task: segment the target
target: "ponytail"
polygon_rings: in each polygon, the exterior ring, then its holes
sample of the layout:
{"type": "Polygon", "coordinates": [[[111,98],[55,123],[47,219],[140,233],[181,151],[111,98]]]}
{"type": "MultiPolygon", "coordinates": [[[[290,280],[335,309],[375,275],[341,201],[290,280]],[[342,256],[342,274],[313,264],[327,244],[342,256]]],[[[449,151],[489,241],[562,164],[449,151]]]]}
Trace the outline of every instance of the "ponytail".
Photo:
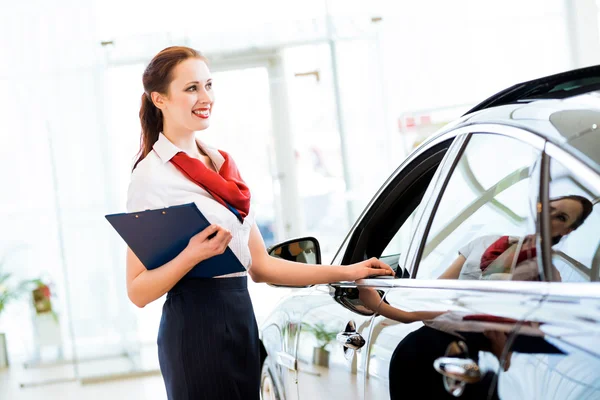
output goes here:
{"type": "Polygon", "coordinates": [[[163,120],[162,113],[153,103],[149,96],[143,92],[141,100],[141,105],[139,113],[141,128],[140,149],[137,155],[137,159],[133,167],[134,170],[138,163],[144,159],[152,149],[159,137],[159,133],[163,131],[163,120]]]}

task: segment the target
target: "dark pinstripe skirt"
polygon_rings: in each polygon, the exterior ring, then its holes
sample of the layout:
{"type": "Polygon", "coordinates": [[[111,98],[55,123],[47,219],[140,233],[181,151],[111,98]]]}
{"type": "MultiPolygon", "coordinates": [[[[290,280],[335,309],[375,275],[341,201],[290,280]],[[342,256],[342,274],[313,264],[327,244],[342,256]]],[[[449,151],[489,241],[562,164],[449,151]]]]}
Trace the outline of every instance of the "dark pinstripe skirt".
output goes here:
{"type": "Polygon", "coordinates": [[[158,336],[159,361],[169,400],[212,400],[259,399],[260,373],[260,359],[258,331],[253,309],[247,288],[247,277],[242,277],[228,278],[200,279],[185,278],[169,291],[163,309],[158,336]]]}

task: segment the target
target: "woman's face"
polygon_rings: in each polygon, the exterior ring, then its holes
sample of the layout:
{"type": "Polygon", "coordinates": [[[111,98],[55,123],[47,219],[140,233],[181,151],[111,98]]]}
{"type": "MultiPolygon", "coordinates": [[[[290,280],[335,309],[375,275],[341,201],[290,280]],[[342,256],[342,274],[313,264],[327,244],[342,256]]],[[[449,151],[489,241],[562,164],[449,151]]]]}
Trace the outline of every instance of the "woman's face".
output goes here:
{"type": "Polygon", "coordinates": [[[551,231],[552,237],[563,236],[573,231],[572,224],[583,214],[583,207],[579,201],[571,199],[563,199],[550,202],[551,231]]]}
{"type": "Polygon", "coordinates": [[[210,124],[210,119],[214,102],[214,95],[212,89],[212,78],[207,65],[202,59],[190,58],[178,64],[173,71],[173,79],[169,86],[167,97],[162,95],[156,105],[162,110],[166,129],[174,130],[197,131],[207,129],[210,124]]]}

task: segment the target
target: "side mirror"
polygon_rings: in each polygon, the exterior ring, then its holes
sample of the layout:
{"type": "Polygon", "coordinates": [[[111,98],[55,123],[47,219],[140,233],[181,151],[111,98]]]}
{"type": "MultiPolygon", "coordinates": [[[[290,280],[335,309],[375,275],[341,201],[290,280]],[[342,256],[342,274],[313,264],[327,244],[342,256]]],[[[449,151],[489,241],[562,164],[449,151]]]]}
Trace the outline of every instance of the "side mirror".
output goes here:
{"type": "MultiPolygon", "coordinates": [[[[268,254],[273,257],[279,258],[290,261],[307,264],[321,264],[321,255],[319,243],[315,237],[304,237],[303,238],[293,239],[280,243],[274,245],[267,250],[268,254]]],[[[303,286],[290,286],[269,284],[270,286],[281,287],[305,287],[303,286]]]]}
{"type": "Polygon", "coordinates": [[[312,237],[302,237],[304,238],[293,239],[274,245],[267,250],[269,255],[275,257],[284,259],[290,261],[309,264],[321,264],[321,256],[318,240],[312,237]]]}

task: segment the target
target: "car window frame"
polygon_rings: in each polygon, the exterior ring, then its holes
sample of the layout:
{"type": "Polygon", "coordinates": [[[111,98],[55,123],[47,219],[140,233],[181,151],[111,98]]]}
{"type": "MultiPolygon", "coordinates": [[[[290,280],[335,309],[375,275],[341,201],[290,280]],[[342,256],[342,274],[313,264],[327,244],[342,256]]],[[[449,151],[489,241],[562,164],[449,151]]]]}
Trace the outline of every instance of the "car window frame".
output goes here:
{"type": "MultiPolygon", "coordinates": [[[[447,146],[442,159],[437,169],[442,165],[449,150],[453,146],[456,139],[454,133],[444,133],[432,137],[429,142],[418,148],[405,159],[390,177],[386,181],[372,198],[348,233],[333,259],[331,265],[345,265],[364,260],[366,255],[367,241],[364,237],[377,227],[377,221],[381,218],[374,218],[376,215],[381,213],[382,207],[386,207],[387,202],[395,200],[391,196],[403,180],[400,174],[410,165],[416,162],[423,162],[423,156],[430,159],[438,146],[447,146]]],[[[430,182],[433,182],[436,178],[438,171],[436,170],[430,182]]],[[[382,254],[372,254],[371,256],[379,257],[382,254]]],[[[385,249],[384,245],[381,249],[381,252],[385,249]]],[[[426,195],[428,189],[424,192],[426,195]]]]}
{"type": "MultiPolygon", "coordinates": [[[[358,261],[362,261],[358,255],[367,253],[369,241],[367,237],[372,230],[377,228],[379,222],[382,218],[382,210],[384,215],[390,215],[386,211],[390,208],[389,204],[394,203],[402,196],[393,197],[402,186],[409,188],[416,182],[429,172],[430,168],[407,182],[402,172],[413,163],[429,163],[443,151],[441,159],[424,191],[423,199],[432,183],[439,174],[438,170],[443,164],[449,150],[455,145],[456,137],[451,134],[441,134],[434,137],[423,147],[417,149],[407,157],[390,177],[381,187],[372,199],[348,234],[333,260],[332,265],[343,265],[358,261]]],[[[357,297],[357,288],[362,285],[358,282],[366,280],[361,280],[354,282],[335,282],[315,286],[328,286],[330,294],[339,305],[353,312],[364,316],[375,315],[375,312],[366,313],[356,307],[349,299],[357,297]]],[[[402,271],[402,275],[397,278],[409,278],[407,271],[402,271]]],[[[384,279],[366,279],[370,281],[384,281],[384,279]]],[[[418,211],[419,204],[415,207],[418,211]]],[[[382,252],[386,246],[382,246],[382,252]]],[[[382,298],[385,292],[381,292],[382,298]]],[[[390,240],[394,237],[392,233],[390,240]]],[[[403,266],[399,265],[399,269],[403,266]]]]}

